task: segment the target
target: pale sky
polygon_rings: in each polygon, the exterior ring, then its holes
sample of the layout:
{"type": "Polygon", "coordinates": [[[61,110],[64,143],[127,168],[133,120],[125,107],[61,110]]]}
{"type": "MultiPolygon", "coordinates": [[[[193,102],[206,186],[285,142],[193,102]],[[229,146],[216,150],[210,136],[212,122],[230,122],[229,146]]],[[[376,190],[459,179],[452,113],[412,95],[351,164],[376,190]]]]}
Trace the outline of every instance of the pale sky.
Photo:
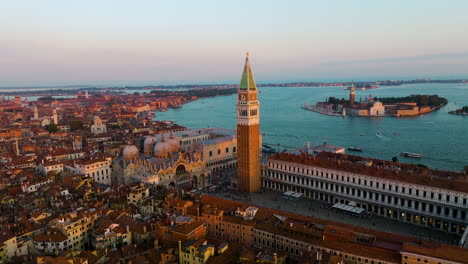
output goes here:
{"type": "Polygon", "coordinates": [[[102,85],[131,85],[197,83],[234,83],[239,82],[246,50],[250,53],[251,62],[257,82],[288,81],[366,80],[409,78],[468,78],[468,1],[432,0],[377,1],[373,0],[302,0],[281,1],[267,0],[234,1],[174,0],[166,1],[148,0],[81,0],[77,1],[51,0],[5,1],[0,6],[0,87],[12,86],[65,85],[79,84],[102,85]]]}

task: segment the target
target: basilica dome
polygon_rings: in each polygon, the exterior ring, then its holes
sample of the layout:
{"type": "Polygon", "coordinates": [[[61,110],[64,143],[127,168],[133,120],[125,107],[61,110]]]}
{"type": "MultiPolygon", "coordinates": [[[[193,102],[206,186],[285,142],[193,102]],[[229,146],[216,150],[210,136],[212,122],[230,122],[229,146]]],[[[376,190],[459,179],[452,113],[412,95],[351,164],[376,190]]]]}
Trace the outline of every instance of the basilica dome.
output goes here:
{"type": "Polygon", "coordinates": [[[138,157],[139,153],[139,152],[138,148],[134,145],[130,145],[130,144],[126,146],[123,151],[123,158],[126,160],[130,160],[138,157]]]}
{"type": "Polygon", "coordinates": [[[171,151],[174,152],[178,152],[179,150],[180,145],[179,144],[179,140],[171,133],[170,137],[167,142],[168,142],[168,143],[171,147],[171,151]]]}
{"type": "Polygon", "coordinates": [[[154,148],[154,156],[161,158],[165,158],[169,156],[169,155],[172,151],[172,148],[170,144],[166,141],[164,137],[162,137],[161,141],[157,142],[154,148]]]}
{"type": "Polygon", "coordinates": [[[158,141],[157,140],[155,136],[149,135],[151,136],[147,136],[144,141],[144,152],[146,155],[150,155],[153,147],[153,144],[158,141]]]}

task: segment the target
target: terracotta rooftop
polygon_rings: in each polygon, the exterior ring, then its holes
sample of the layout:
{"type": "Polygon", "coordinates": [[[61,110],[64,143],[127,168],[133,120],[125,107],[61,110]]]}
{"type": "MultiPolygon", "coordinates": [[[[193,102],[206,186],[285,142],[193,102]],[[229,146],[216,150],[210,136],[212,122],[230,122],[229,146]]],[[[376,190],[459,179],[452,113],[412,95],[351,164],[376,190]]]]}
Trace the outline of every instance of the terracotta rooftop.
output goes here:
{"type": "Polygon", "coordinates": [[[453,261],[463,263],[468,263],[468,249],[448,245],[434,244],[424,243],[423,245],[419,245],[407,243],[405,243],[402,250],[403,254],[405,252],[423,255],[424,256],[428,256],[445,260],[453,261]]]}
{"type": "MultiPolygon", "coordinates": [[[[253,220],[257,229],[276,233],[277,235],[282,234],[288,237],[311,243],[316,245],[347,252],[351,254],[357,254],[371,258],[378,258],[392,262],[401,262],[400,252],[403,243],[422,244],[421,240],[416,238],[378,231],[361,227],[325,220],[267,208],[259,207],[259,208],[253,220]],[[355,241],[357,237],[369,237],[370,241],[368,244],[355,241]],[[292,233],[286,229],[291,222],[295,230],[301,231],[301,234],[292,233]],[[307,237],[302,234],[307,232],[313,237],[307,237]],[[321,232],[324,236],[319,239],[315,235],[319,235],[321,232]],[[280,223],[280,219],[283,218],[283,223],[280,223]],[[281,216],[279,219],[274,215],[281,216]]],[[[209,204],[214,207],[215,206],[220,210],[231,211],[241,207],[247,207],[246,203],[228,200],[220,198],[205,195],[200,198],[200,202],[205,205],[209,204]]]]}
{"type": "Polygon", "coordinates": [[[178,225],[172,229],[175,233],[176,232],[184,234],[188,234],[192,232],[201,226],[205,225],[204,224],[203,222],[199,221],[192,221],[192,222],[178,225]]]}
{"type": "Polygon", "coordinates": [[[62,232],[57,229],[53,228],[50,228],[43,233],[33,236],[33,240],[39,242],[60,242],[64,241],[68,239],[62,232]]]}

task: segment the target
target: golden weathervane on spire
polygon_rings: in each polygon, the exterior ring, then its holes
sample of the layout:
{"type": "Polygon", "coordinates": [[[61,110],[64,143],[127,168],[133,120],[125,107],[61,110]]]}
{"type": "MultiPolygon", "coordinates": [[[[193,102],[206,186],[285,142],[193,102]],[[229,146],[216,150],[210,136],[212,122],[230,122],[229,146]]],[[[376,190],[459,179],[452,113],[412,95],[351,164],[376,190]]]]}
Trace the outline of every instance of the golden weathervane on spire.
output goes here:
{"type": "Polygon", "coordinates": [[[246,57],[249,57],[249,52],[246,52],[246,57]]]}

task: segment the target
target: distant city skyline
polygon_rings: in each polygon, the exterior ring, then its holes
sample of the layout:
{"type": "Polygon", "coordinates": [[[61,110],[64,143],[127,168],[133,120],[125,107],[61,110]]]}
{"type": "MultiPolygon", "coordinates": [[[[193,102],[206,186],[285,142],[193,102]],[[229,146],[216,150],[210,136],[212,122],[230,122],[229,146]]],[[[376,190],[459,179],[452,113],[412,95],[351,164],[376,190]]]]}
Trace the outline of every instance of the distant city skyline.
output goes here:
{"type": "Polygon", "coordinates": [[[240,80],[238,69],[242,66],[245,52],[249,51],[258,83],[300,81],[343,81],[352,79],[358,81],[394,79],[437,78],[468,78],[468,34],[466,36],[468,1],[404,1],[380,2],[368,0],[362,1],[325,2],[305,1],[238,1],[221,4],[217,1],[182,1],[178,2],[140,1],[90,1],[68,2],[57,1],[28,1],[3,3],[0,13],[0,59],[0,87],[83,85],[141,85],[219,83],[234,83],[240,80]]]}

